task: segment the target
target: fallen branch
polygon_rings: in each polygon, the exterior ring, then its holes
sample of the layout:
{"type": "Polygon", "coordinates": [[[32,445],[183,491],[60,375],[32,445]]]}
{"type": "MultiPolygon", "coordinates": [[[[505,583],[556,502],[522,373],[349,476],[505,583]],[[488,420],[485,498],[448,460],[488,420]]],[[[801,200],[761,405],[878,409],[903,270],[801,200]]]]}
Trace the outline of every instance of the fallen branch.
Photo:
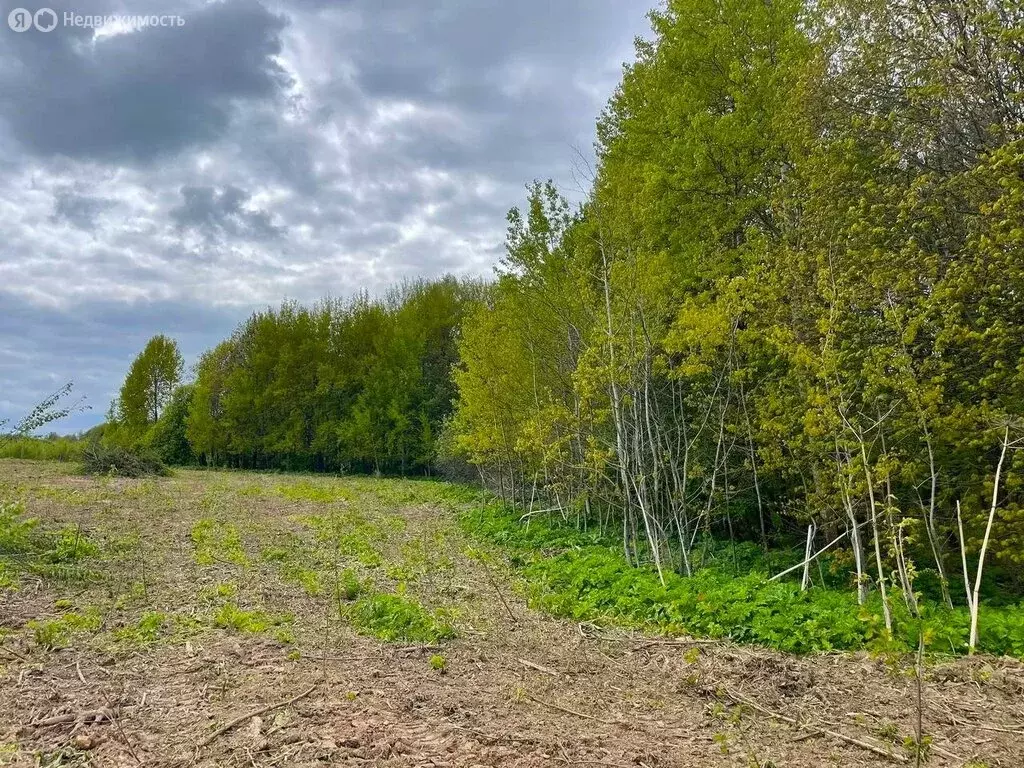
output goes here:
{"type": "MultiPolygon", "coordinates": [[[[813,561],[847,536],[851,531],[847,530],[835,538],[819,550],[811,554],[805,554],[805,560],[771,577],[768,581],[774,581],[794,571],[807,566],[813,561]]],[[[859,528],[867,524],[867,521],[857,526],[859,528]]]]}
{"type": "Polygon", "coordinates": [[[520,658],[518,661],[524,666],[537,671],[557,677],[561,676],[557,670],[520,658]]]}
{"type": "Polygon", "coordinates": [[[518,620],[505,598],[501,590],[492,575],[489,565],[481,558],[480,562],[483,566],[488,580],[494,590],[497,594],[506,611],[513,623],[518,623],[518,620]]]}
{"type": "Polygon", "coordinates": [[[283,707],[288,706],[305,697],[312,693],[319,686],[319,680],[305,691],[289,699],[273,704],[271,704],[236,718],[220,728],[205,739],[197,746],[200,748],[207,746],[222,735],[228,732],[242,723],[249,719],[283,707]]]}
{"type": "Polygon", "coordinates": [[[797,719],[775,712],[762,706],[751,700],[725,689],[724,694],[736,703],[745,705],[771,718],[815,732],[820,735],[827,735],[900,763],[907,763],[909,758],[892,752],[876,744],[851,737],[839,732],[813,725],[800,723],[797,719]]]}
{"type": "Polygon", "coordinates": [[[29,660],[27,657],[11,649],[4,646],[0,646],[0,650],[1,650],[20,660],[28,662],[29,660]]]}
{"type": "Polygon", "coordinates": [[[623,724],[621,720],[609,720],[577,711],[566,707],[536,698],[528,694],[524,694],[525,698],[533,702],[552,709],[583,718],[592,720],[606,724],[613,725],[623,724]]]}
{"type": "Polygon", "coordinates": [[[48,727],[61,724],[78,723],[82,724],[110,722],[114,719],[109,709],[100,709],[98,710],[92,710],[76,714],[67,714],[54,716],[31,723],[32,727],[48,727]]]}

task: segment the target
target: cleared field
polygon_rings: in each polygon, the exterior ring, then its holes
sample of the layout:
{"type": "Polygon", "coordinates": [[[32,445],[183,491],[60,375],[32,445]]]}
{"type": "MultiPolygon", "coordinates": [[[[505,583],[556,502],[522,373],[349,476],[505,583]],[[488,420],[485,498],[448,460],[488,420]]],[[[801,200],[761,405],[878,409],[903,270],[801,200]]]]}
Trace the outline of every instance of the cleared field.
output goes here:
{"type": "MultiPolygon", "coordinates": [[[[801,657],[720,642],[646,637],[553,619],[528,608],[500,553],[468,539],[458,525],[458,511],[475,503],[473,492],[436,482],[181,471],[173,477],[138,481],[74,476],[69,465],[8,460],[0,462],[0,765],[314,766],[319,765],[444,766],[791,766],[912,764],[918,692],[908,659],[842,654],[801,657]]],[[[1024,765],[1024,664],[1009,660],[978,658],[930,664],[921,690],[929,766],[1010,766],[1024,765]]]]}

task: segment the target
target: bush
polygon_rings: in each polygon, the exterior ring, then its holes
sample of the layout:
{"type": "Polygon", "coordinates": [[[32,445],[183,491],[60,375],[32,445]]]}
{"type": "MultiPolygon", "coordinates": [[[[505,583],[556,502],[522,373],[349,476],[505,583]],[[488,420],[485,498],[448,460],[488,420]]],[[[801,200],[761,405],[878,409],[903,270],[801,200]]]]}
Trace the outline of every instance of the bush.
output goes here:
{"type": "Polygon", "coordinates": [[[132,451],[124,448],[95,442],[89,445],[84,452],[82,470],[85,474],[96,475],[106,475],[135,478],[155,475],[166,476],[170,473],[166,466],[160,459],[144,453],[132,451]]]}

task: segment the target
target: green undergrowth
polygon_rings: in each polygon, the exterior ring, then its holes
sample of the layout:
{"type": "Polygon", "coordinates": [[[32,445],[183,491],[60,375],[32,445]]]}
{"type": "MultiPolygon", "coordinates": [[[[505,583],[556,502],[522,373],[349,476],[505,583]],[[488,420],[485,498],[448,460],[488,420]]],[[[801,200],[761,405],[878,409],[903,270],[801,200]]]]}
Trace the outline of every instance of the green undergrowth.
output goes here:
{"type": "Polygon", "coordinates": [[[292,624],[295,619],[289,615],[273,615],[258,609],[244,609],[231,600],[222,604],[214,614],[213,623],[215,627],[231,630],[243,634],[259,634],[275,628],[281,629],[292,624]]]}
{"type": "Polygon", "coordinates": [[[315,484],[308,482],[298,482],[293,484],[277,486],[276,493],[291,501],[306,501],[326,504],[351,501],[353,497],[352,493],[347,489],[337,485],[315,484]]]}
{"type": "Polygon", "coordinates": [[[20,573],[72,581],[84,580],[90,578],[89,560],[99,555],[101,549],[79,526],[69,525],[57,527],[42,525],[38,519],[27,516],[22,505],[14,502],[0,502],[0,589],[16,586],[20,573]]]}
{"type": "Polygon", "coordinates": [[[389,642],[400,641],[431,643],[452,638],[456,635],[448,613],[443,611],[433,612],[407,594],[371,592],[355,601],[345,612],[347,618],[356,630],[389,642]]]}
{"type": "MultiPolygon", "coordinates": [[[[503,547],[524,579],[531,606],[576,620],[602,620],[639,629],[670,634],[689,634],[757,644],[797,653],[843,650],[909,651],[916,648],[921,627],[929,650],[941,653],[965,653],[970,620],[965,608],[950,610],[936,603],[923,602],[921,623],[909,615],[898,592],[892,595],[893,635],[886,633],[877,596],[860,607],[852,590],[815,587],[803,592],[795,581],[768,581],[766,570],[738,574],[720,564],[703,568],[689,578],[667,571],[664,586],[652,567],[631,568],[618,547],[597,531],[582,531],[559,520],[533,519],[527,524],[505,506],[494,504],[463,513],[460,524],[470,535],[503,547]]],[[[981,607],[979,649],[986,653],[1024,657],[1024,606],[981,607]]]]}

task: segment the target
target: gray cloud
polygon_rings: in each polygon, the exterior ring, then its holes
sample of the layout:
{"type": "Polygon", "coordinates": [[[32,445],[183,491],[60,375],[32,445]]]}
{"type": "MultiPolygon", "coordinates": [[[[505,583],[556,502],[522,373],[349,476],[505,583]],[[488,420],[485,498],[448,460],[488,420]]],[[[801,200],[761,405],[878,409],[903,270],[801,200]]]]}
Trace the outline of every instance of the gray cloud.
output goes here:
{"type": "MultiPolygon", "coordinates": [[[[187,26],[152,26],[130,33],[87,39],[92,30],[60,27],[52,33],[4,33],[15,42],[14,62],[7,56],[0,71],[0,107],[15,136],[31,153],[112,160],[146,161],[214,140],[226,132],[239,101],[271,97],[288,86],[288,76],[274,59],[281,51],[280,35],[286,22],[257,3],[229,0],[194,8],[161,7],[160,13],[180,12],[187,26]]],[[[71,4],[72,12],[81,13],[81,7],[71,4]]],[[[54,9],[63,17],[64,7],[54,9]]]]}
{"type": "MultiPolygon", "coordinates": [[[[185,26],[125,31],[59,28],[49,33],[0,31],[0,418],[16,415],[64,379],[73,378],[97,409],[66,424],[73,429],[99,420],[131,360],[149,336],[163,331],[179,338],[190,357],[219,341],[253,309],[289,298],[305,301],[367,289],[375,293],[408,276],[487,275],[501,253],[506,209],[522,201],[524,183],[549,176],[574,195],[576,150],[589,157],[595,118],[614,87],[635,35],[646,33],[647,0],[435,0],[86,0],[49,7],[81,13],[181,14],[185,26]]],[[[35,9],[27,0],[0,0],[0,26],[13,4],[35,9]]]]}
{"type": "Polygon", "coordinates": [[[249,194],[237,187],[230,185],[221,189],[210,187],[185,186],[181,190],[183,201],[181,205],[171,210],[170,216],[180,229],[189,229],[203,233],[209,238],[234,237],[261,240],[271,240],[281,236],[285,230],[274,225],[268,212],[248,208],[251,198],[249,194]]]}
{"type": "Polygon", "coordinates": [[[54,199],[54,206],[52,218],[55,221],[64,221],[80,229],[91,230],[95,226],[97,217],[106,210],[113,206],[113,202],[104,198],[87,195],[78,194],[69,189],[57,190],[54,199]]]}

